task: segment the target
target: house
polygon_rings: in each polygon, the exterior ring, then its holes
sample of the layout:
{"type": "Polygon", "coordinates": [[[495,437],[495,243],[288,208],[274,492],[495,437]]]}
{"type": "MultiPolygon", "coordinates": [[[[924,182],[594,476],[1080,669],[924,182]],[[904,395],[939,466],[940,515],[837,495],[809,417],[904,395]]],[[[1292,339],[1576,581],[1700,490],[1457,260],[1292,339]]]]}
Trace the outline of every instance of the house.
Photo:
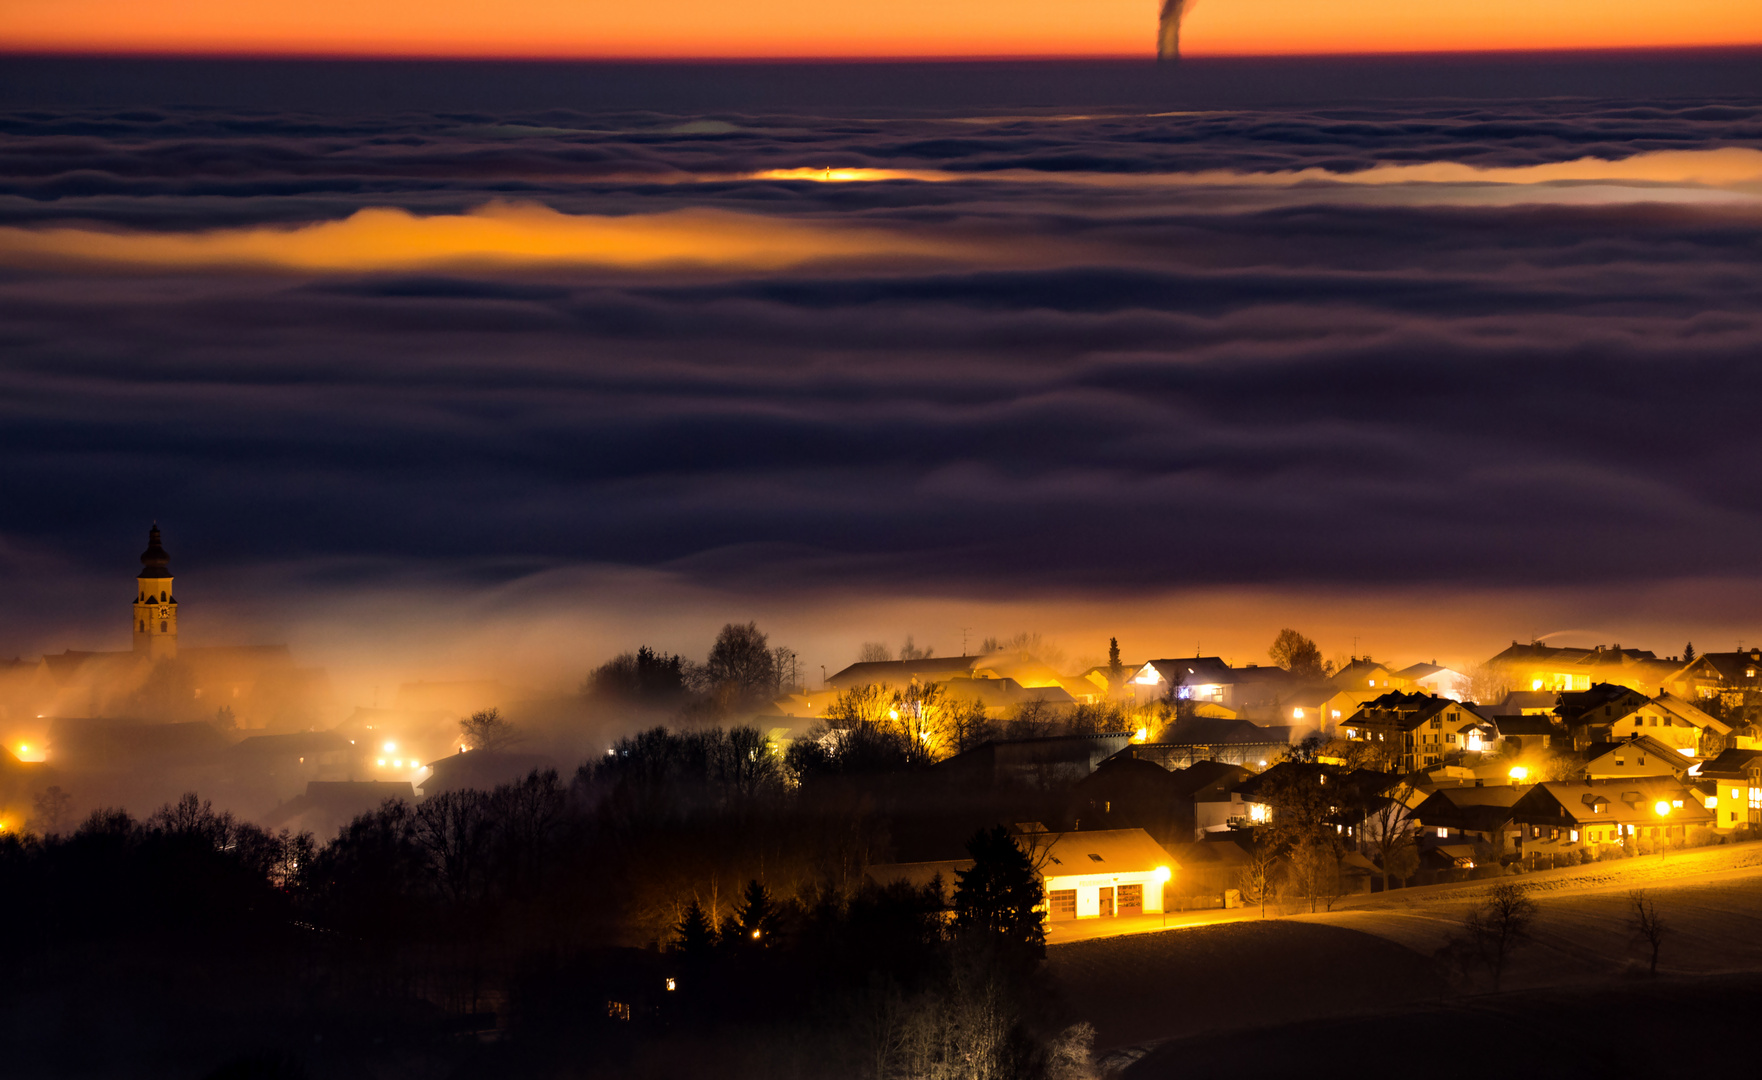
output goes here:
{"type": "Polygon", "coordinates": [[[1354,691],[1370,691],[1373,696],[1397,689],[1407,690],[1412,684],[1407,680],[1398,678],[1392,669],[1367,657],[1353,657],[1348,663],[1330,677],[1329,681],[1336,689],[1354,691]]]}
{"type": "Polygon", "coordinates": [[[1733,732],[1731,727],[1688,701],[1669,693],[1663,693],[1639,706],[1613,722],[1610,727],[1610,739],[1620,739],[1643,734],[1669,746],[1685,757],[1712,757],[1724,748],[1726,738],[1733,732]]]}
{"type": "Polygon", "coordinates": [[[1057,833],[1031,832],[1018,835],[1042,880],[1050,920],[1121,917],[1164,912],[1164,893],[1176,870],[1172,856],[1140,828],[1057,833]]]}
{"type": "Polygon", "coordinates": [[[1488,661],[1488,666],[1503,676],[1511,687],[1520,690],[1563,692],[1588,690],[1594,683],[1601,682],[1625,685],[1649,695],[1660,691],[1681,665],[1671,660],[1661,660],[1648,650],[1625,649],[1619,644],[1586,648],[1546,646],[1536,641],[1526,645],[1513,642],[1511,646],[1488,661]]]}
{"type": "Polygon", "coordinates": [[[1629,687],[1611,683],[1598,683],[1583,691],[1571,691],[1558,694],[1558,702],[1552,711],[1573,735],[1575,743],[1581,746],[1611,738],[1610,728],[1617,719],[1627,715],[1650,700],[1646,694],[1629,687]]]}
{"type": "Polygon", "coordinates": [[[1517,841],[1519,855],[1531,850],[1547,854],[1592,845],[1640,841],[1682,843],[1688,827],[1713,825],[1713,813],[1680,781],[1670,775],[1602,780],[1549,781],[1531,785],[1512,808],[1514,820],[1521,828],[1517,841]]]}
{"type": "Polygon", "coordinates": [[[1580,752],[1583,758],[1580,776],[1592,780],[1637,776],[1670,776],[1680,780],[1687,776],[1692,762],[1674,749],[1649,736],[1635,735],[1621,740],[1593,744],[1580,752]]]}
{"type": "Polygon", "coordinates": [[[1502,715],[1554,715],[1554,710],[1559,706],[1559,694],[1553,691],[1512,690],[1499,702],[1488,706],[1496,713],[1502,715]]]}
{"type": "Polygon", "coordinates": [[[1209,834],[1229,831],[1231,817],[1239,813],[1231,809],[1232,802],[1239,804],[1240,800],[1231,800],[1231,793],[1237,786],[1255,774],[1243,766],[1217,761],[1207,760],[1198,762],[1171,775],[1171,789],[1188,813],[1192,839],[1202,839],[1209,834]]]}
{"type": "Polygon", "coordinates": [[[1347,740],[1374,746],[1397,773],[1409,773],[1440,762],[1446,755],[1458,753],[1463,749],[1460,739],[1464,726],[1480,723],[1481,717],[1458,701],[1432,695],[1394,691],[1373,700],[1344,722],[1341,732],[1347,740]]]}
{"type": "MultiPolygon", "coordinates": [[[[1356,835],[1350,815],[1341,807],[1355,801],[1358,791],[1344,786],[1345,771],[1333,765],[1285,760],[1257,775],[1246,778],[1228,790],[1225,805],[1201,806],[1197,811],[1204,820],[1213,820],[1222,815],[1225,830],[1211,829],[1213,833],[1230,829],[1264,824],[1273,821],[1275,792],[1283,785],[1314,780],[1320,787],[1339,792],[1340,805],[1333,808],[1335,816],[1330,818],[1340,835],[1356,835]]],[[[1213,801],[1223,802],[1221,797],[1213,801]]]]}
{"type": "Polygon", "coordinates": [[[1422,847],[1433,847],[1478,841],[1492,843],[1504,832],[1509,831],[1514,807],[1527,789],[1511,784],[1441,788],[1427,796],[1413,812],[1422,847]]]}
{"type": "MultiPolygon", "coordinates": [[[[1177,868],[1174,859],[1141,828],[1051,833],[1035,822],[1015,826],[1015,842],[1026,853],[1041,883],[1049,921],[1121,917],[1163,912],[1164,893],[1177,868]]],[[[940,876],[947,893],[952,894],[960,873],[972,868],[973,860],[945,860],[932,862],[881,864],[869,867],[865,875],[881,885],[902,881],[920,888],[940,876]]]]}
{"type": "Polygon", "coordinates": [[[1154,762],[1134,757],[1130,746],[1099,764],[1092,774],[1077,782],[1071,789],[1070,819],[1090,829],[1142,828],[1160,842],[1185,841],[1193,834],[1192,800],[1182,798],[1175,784],[1175,775],[1154,762]]]}
{"type": "Polygon", "coordinates": [[[1716,757],[1699,765],[1695,775],[1699,780],[1712,788],[1711,794],[1703,796],[1705,806],[1716,815],[1716,827],[1723,831],[1747,826],[1762,825],[1762,749],[1727,749],[1716,757]]]}
{"type": "Polygon", "coordinates": [[[967,697],[1005,696],[1009,699],[998,704],[1012,705],[1022,700],[1039,699],[1055,705],[1100,701],[1106,696],[1106,679],[1099,684],[1083,676],[1066,677],[1028,653],[1007,651],[978,656],[928,657],[907,660],[858,662],[828,677],[828,687],[840,691],[863,686],[884,686],[899,688],[915,685],[947,684],[952,696],[958,691],[967,697]]]}
{"type": "Polygon", "coordinates": [[[1091,775],[1100,764],[1130,744],[1132,735],[1122,732],[986,741],[940,762],[936,768],[986,786],[1005,785],[1025,785],[1051,789],[1069,786],[1091,775]]]}
{"type": "Polygon", "coordinates": [[[1279,722],[1304,732],[1316,731],[1331,734],[1342,719],[1357,711],[1363,701],[1374,695],[1363,691],[1341,689],[1330,684],[1298,688],[1282,699],[1279,705],[1279,722]]]}
{"type": "Polygon", "coordinates": [[[1292,726],[1261,726],[1247,720],[1198,716],[1176,722],[1165,729],[1156,741],[1140,744],[1134,750],[1135,756],[1154,761],[1170,770],[1185,768],[1202,761],[1213,760],[1258,769],[1283,758],[1300,737],[1292,726]]]}
{"type": "Polygon", "coordinates": [[[1694,700],[1722,697],[1732,704],[1742,704],[1742,695],[1762,690],[1762,649],[1753,648],[1745,651],[1703,654],[1681,668],[1668,679],[1664,689],[1678,697],[1694,700]]]}
{"type": "Polygon", "coordinates": [[[446,791],[462,789],[490,790],[501,784],[518,780],[531,772],[557,768],[556,763],[546,756],[489,750],[471,750],[451,755],[421,767],[418,774],[419,794],[426,798],[446,791]]]}
{"type": "Polygon", "coordinates": [[[1571,736],[1564,724],[1555,716],[1543,715],[1500,715],[1493,718],[1492,722],[1497,731],[1499,752],[1509,757],[1514,757],[1543,750],[1571,747],[1571,736]]]}
{"type": "Polygon", "coordinates": [[[1175,700],[1217,704],[1240,714],[1250,712],[1273,713],[1284,696],[1299,688],[1291,674],[1280,667],[1251,664],[1234,669],[1217,656],[1153,660],[1134,670],[1129,683],[1137,703],[1144,704],[1171,697],[1175,700]]]}
{"type": "Polygon", "coordinates": [[[1434,661],[1429,663],[1417,663],[1392,673],[1391,677],[1398,688],[1403,686],[1434,695],[1459,700],[1463,696],[1460,687],[1467,683],[1468,677],[1463,673],[1438,664],[1434,661]]]}

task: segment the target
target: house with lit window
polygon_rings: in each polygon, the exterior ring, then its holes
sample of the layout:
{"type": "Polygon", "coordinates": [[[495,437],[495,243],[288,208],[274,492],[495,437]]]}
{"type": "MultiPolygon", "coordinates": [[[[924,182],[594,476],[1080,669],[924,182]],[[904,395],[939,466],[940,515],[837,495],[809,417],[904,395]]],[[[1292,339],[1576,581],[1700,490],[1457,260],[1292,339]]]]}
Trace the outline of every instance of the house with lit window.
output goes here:
{"type": "Polygon", "coordinates": [[[1464,748],[1460,738],[1464,727],[1480,723],[1483,719],[1470,708],[1452,699],[1423,694],[1394,691],[1373,700],[1344,722],[1339,733],[1349,741],[1371,744],[1386,757],[1394,771],[1405,774],[1439,763],[1445,756],[1461,752],[1464,748]]]}
{"type": "Polygon", "coordinates": [[[1664,692],[1611,723],[1609,737],[1615,739],[1644,735],[1668,746],[1686,758],[1711,757],[1724,747],[1732,728],[1685,699],[1664,692]]]}
{"type": "MultiPolygon", "coordinates": [[[[1126,917],[1164,912],[1165,888],[1179,869],[1171,854],[1140,828],[1052,832],[1039,823],[1020,823],[1013,828],[1015,842],[1028,857],[1042,885],[1046,913],[1049,921],[1126,917]]],[[[946,896],[952,896],[959,874],[973,867],[972,859],[909,863],[880,864],[869,867],[865,875],[882,886],[899,880],[920,887],[940,878],[946,896]]]]}
{"type": "Polygon", "coordinates": [[[1463,673],[1434,662],[1417,663],[1392,673],[1398,686],[1403,685],[1416,691],[1459,700],[1463,694],[1458,688],[1467,682],[1467,676],[1463,673]]]}
{"type": "Polygon", "coordinates": [[[1752,649],[1737,652],[1705,653],[1685,665],[1668,680],[1664,689],[1677,696],[1691,700],[1699,700],[1717,697],[1728,697],[1741,704],[1741,694],[1762,692],[1762,649],[1752,649]]]}
{"type": "Polygon", "coordinates": [[[1280,701],[1301,687],[1290,673],[1276,666],[1250,664],[1235,669],[1216,656],[1158,659],[1143,664],[1132,673],[1129,683],[1137,704],[1148,704],[1162,699],[1219,705],[1240,715],[1251,713],[1272,717],[1280,701]]]}
{"type": "Polygon", "coordinates": [[[1512,820],[1521,827],[1517,842],[1517,854],[1530,850],[1553,853],[1572,848],[1638,841],[1683,843],[1688,828],[1713,825],[1713,814],[1685,784],[1669,775],[1595,780],[1549,781],[1531,785],[1512,808],[1512,820]]]}
{"type": "Polygon", "coordinates": [[[1337,689],[1355,691],[1370,691],[1373,695],[1385,693],[1397,689],[1406,689],[1410,684],[1403,680],[1398,681],[1393,669],[1368,657],[1353,657],[1328,679],[1337,689]]]}
{"type": "Polygon", "coordinates": [[[1427,796],[1414,811],[1418,840],[1422,849],[1426,849],[1479,842],[1492,843],[1512,826],[1513,807],[1528,789],[1508,784],[1492,784],[1483,786],[1466,786],[1441,788],[1427,796]]]}
{"type": "Polygon", "coordinates": [[[1580,752],[1583,762],[1580,772],[1581,778],[1594,780],[1636,776],[1670,776],[1680,780],[1687,776],[1693,762],[1673,748],[1645,735],[1635,735],[1624,739],[1593,744],[1580,752]]]}
{"type": "Polygon", "coordinates": [[[1357,711],[1365,701],[1377,696],[1376,692],[1341,689],[1329,683],[1301,688],[1291,693],[1280,701],[1280,723],[1306,732],[1319,731],[1331,735],[1342,721],[1357,711]]]}
{"type": "Polygon", "coordinates": [[[1024,847],[1043,883],[1049,921],[1094,918],[1126,917],[1164,912],[1164,892],[1176,869],[1172,856],[1141,828],[1071,832],[1028,832],[1018,835],[1017,842],[1024,847]]]}
{"type": "Polygon", "coordinates": [[[1572,741],[1570,733],[1557,717],[1545,715],[1497,715],[1491,720],[1498,734],[1498,751],[1510,758],[1547,749],[1570,747],[1572,741]]]}
{"type": "Polygon", "coordinates": [[[1682,665],[1674,660],[1661,660],[1649,650],[1625,649],[1619,644],[1587,648],[1547,646],[1539,642],[1513,644],[1489,660],[1488,666],[1499,673],[1514,690],[1564,692],[1585,691],[1598,682],[1624,685],[1649,695],[1659,693],[1682,665]]]}
{"type": "Polygon", "coordinates": [[[1632,688],[1612,683],[1596,683],[1586,690],[1560,693],[1551,711],[1573,736],[1575,743],[1582,746],[1611,738],[1610,731],[1616,720],[1628,715],[1651,700],[1648,695],[1632,688]]]}
{"type": "Polygon", "coordinates": [[[1711,793],[1703,796],[1706,808],[1717,816],[1716,828],[1724,831],[1762,824],[1762,749],[1727,749],[1711,760],[1702,763],[1696,774],[1701,785],[1712,789],[1711,793]]]}

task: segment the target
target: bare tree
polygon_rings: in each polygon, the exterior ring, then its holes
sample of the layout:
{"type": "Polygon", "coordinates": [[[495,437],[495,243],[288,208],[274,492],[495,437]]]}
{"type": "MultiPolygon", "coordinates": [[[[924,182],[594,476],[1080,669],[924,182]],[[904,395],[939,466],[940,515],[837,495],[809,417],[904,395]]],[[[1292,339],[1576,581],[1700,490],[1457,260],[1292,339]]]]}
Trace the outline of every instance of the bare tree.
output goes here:
{"type": "Polygon", "coordinates": [[[1502,701],[1513,688],[1508,675],[1502,670],[1484,663],[1473,668],[1462,678],[1457,681],[1455,688],[1458,695],[1464,700],[1484,705],[1494,705],[1502,701]]]}
{"type": "Polygon", "coordinates": [[[1493,888],[1485,900],[1467,913],[1463,922],[1463,943],[1469,954],[1487,967],[1492,976],[1494,993],[1498,992],[1504,971],[1513,951],[1528,939],[1538,909],[1522,887],[1509,883],[1501,883],[1493,888]]]}
{"type": "Polygon", "coordinates": [[[1247,861],[1238,872],[1238,883],[1244,901],[1251,906],[1259,905],[1264,919],[1266,904],[1275,889],[1274,873],[1277,861],[1277,846],[1257,829],[1253,844],[1246,849],[1247,861]]]}
{"type": "Polygon", "coordinates": [[[502,749],[515,742],[519,736],[514,725],[501,716],[499,709],[492,708],[478,711],[460,721],[461,734],[466,746],[475,751],[493,752],[502,749]]]}
{"type": "Polygon", "coordinates": [[[1658,913],[1654,899],[1645,890],[1632,890],[1628,895],[1630,906],[1629,925],[1635,939],[1649,947],[1649,973],[1655,977],[1662,943],[1670,929],[1669,925],[1658,913]]]}
{"type": "Polygon", "coordinates": [[[1407,879],[1418,869],[1418,855],[1414,809],[1409,804],[1415,797],[1415,787],[1406,781],[1401,781],[1375,799],[1365,817],[1362,827],[1363,836],[1377,855],[1382,870],[1384,892],[1389,891],[1392,878],[1407,879]]]}
{"type": "Polygon", "coordinates": [[[893,656],[891,648],[883,642],[865,642],[860,646],[858,663],[889,662],[893,660],[893,656]]]}

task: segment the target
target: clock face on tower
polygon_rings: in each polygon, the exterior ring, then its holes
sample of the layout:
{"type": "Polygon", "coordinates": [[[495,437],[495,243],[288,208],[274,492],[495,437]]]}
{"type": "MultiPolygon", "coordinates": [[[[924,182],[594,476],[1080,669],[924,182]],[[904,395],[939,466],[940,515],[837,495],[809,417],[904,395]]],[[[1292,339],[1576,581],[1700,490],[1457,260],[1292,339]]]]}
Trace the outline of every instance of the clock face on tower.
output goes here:
{"type": "Polygon", "coordinates": [[[168,618],[170,614],[170,608],[162,606],[159,610],[159,616],[162,618],[168,618]]]}

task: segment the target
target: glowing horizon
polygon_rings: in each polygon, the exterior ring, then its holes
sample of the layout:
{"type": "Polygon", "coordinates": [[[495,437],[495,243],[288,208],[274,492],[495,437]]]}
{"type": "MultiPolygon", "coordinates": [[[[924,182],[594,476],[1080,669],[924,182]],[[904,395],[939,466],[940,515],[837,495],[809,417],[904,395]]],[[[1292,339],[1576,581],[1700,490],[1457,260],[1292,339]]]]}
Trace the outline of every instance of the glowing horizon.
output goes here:
{"type": "MultiPolygon", "coordinates": [[[[150,8],[114,0],[67,0],[53,5],[13,6],[0,33],[0,51],[12,53],[600,60],[755,60],[1155,56],[1158,6],[1153,0],[1106,0],[1083,6],[1039,0],[970,0],[954,6],[929,0],[902,0],[882,14],[855,6],[807,5],[797,0],[757,0],[737,12],[706,0],[680,0],[668,6],[618,6],[523,0],[489,10],[460,0],[321,0],[280,8],[243,8],[213,0],[177,0],[150,8]]],[[[1667,10],[1636,0],[1565,0],[1549,5],[1497,0],[1462,9],[1419,8],[1393,0],[1349,0],[1327,7],[1299,0],[1208,0],[1193,7],[1182,28],[1182,52],[1195,57],[1645,49],[1762,45],[1762,6],[1746,0],[1688,0],[1667,10]]]]}

